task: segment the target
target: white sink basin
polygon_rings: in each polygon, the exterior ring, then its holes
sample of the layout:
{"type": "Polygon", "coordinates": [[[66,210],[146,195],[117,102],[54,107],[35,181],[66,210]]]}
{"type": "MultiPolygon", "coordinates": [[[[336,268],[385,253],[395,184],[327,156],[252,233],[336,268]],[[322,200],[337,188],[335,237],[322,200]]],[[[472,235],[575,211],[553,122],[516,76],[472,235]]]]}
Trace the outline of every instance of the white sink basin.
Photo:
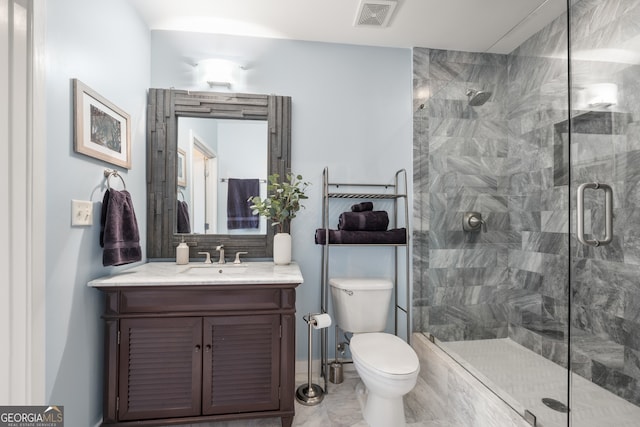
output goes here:
{"type": "Polygon", "coordinates": [[[243,274],[247,272],[247,267],[245,266],[231,265],[227,266],[225,265],[207,264],[205,265],[197,265],[191,266],[187,268],[181,272],[183,274],[205,276],[234,275],[243,274]]]}

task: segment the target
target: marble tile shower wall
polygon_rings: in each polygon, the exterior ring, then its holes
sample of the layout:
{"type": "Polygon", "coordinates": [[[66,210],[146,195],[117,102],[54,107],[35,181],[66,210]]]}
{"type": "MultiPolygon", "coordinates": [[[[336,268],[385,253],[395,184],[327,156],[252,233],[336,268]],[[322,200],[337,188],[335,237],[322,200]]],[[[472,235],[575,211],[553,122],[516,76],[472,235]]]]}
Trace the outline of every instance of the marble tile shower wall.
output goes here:
{"type": "MultiPolygon", "coordinates": [[[[573,2],[571,14],[573,101],[571,146],[573,190],[581,181],[609,182],[614,188],[614,240],[612,245],[587,249],[568,236],[570,199],[572,209],[576,194],[568,194],[567,153],[568,140],[566,15],[555,20],[508,55],[455,52],[414,48],[414,330],[428,331],[443,341],[508,337],[565,367],[567,363],[568,241],[572,246],[572,366],[576,372],[636,404],[640,403],[640,234],[637,230],[640,219],[640,68],[629,61],[589,61],[578,55],[591,49],[626,46],[640,34],[640,0],[585,0],[573,2]],[[579,104],[577,93],[593,82],[612,82],[618,84],[619,104],[612,109],[592,112],[579,104]],[[488,233],[463,233],[462,214],[466,211],[480,211],[487,221],[488,233]],[[490,90],[494,96],[483,106],[469,108],[465,94],[467,88],[490,90]]],[[[586,228],[597,236],[604,234],[599,192],[588,192],[586,228]]]]}
{"type": "MultiPolygon", "coordinates": [[[[414,53],[414,174],[415,224],[414,237],[414,277],[423,284],[414,287],[414,294],[416,330],[427,330],[443,340],[507,337],[511,313],[506,302],[514,297],[508,264],[509,250],[520,248],[520,236],[512,227],[508,204],[510,182],[506,174],[513,168],[508,156],[507,119],[504,108],[507,91],[507,56],[415,48],[414,53]],[[487,233],[469,233],[462,230],[463,213],[469,211],[480,211],[487,224],[487,233]],[[491,100],[480,107],[468,106],[467,89],[492,91],[491,100]]],[[[525,299],[524,293],[533,297],[524,304],[540,304],[533,292],[519,292],[517,298],[525,299]]],[[[521,216],[512,221],[522,221],[521,216]]]]}
{"type": "Polygon", "coordinates": [[[557,19],[508,55],[507,99],[509,156],[513,167],[509,171],[511,211],[523,219],[513,225],[519,234],[520,247],[509,251],[509,264],[513,289],[524,289],[528,298],[534,299],[538,305],[523,306],[517,303],[511,308],[516,314],[509,332],[510,338],[533,351],[563,366],[567,366],[567,354],[566,336],[568,313],[569,210],[568,157],[565,153],[568,145],[568,92],[567,35],[566,14],[557,19]]]}

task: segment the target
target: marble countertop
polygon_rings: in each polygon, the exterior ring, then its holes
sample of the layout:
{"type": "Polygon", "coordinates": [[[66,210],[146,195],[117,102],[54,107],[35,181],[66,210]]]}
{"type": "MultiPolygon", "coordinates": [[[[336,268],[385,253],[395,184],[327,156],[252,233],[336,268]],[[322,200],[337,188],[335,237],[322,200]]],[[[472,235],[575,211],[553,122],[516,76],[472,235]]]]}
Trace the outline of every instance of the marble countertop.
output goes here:
{"type": "Polygon", "coordinates": [[[303,278],[299,267],[295,262],[287,265],[275,265],[272,261],[260,262],[253,262],[249,261],[238,265],[230,263],[220,265],[216,264],[191,263],[184,265],[178,265],[174,262],[151,262],[88,282],[88,286],[99,288],[152,286],[198,285],[261,284],[303,284],[303,278]]]}

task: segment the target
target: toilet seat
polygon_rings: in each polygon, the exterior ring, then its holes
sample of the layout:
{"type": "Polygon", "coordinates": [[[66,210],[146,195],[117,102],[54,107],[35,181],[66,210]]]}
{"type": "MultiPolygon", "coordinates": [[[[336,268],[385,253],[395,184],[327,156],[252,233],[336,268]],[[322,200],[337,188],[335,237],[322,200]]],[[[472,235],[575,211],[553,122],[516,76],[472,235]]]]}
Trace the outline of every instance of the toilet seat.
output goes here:
{"type": "Polygon", "coordinates": [[[351,338],[350,345],[351,354],[363,367],[383,377],[399,379],[400,376],[410,376],[419,370],[419,361],[417,355],[410,345],[397,336],[386,333],[364,333],[360,334],[356,334],[351,338]]]}

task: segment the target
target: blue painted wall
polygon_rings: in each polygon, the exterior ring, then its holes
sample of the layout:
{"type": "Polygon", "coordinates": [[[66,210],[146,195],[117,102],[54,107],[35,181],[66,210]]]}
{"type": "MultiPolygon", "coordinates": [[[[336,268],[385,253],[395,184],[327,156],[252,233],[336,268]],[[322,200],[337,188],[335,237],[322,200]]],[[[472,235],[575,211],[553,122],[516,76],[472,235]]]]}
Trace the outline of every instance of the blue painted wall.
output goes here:
{"type": "MultiPolygon", "coordinates": [[[[64,405],[66,426],[94,426],[102,419],[102,323],[103,299],[98,291],[87,287],[87,281],[117,271],[102,266],[102,252],[99,246],[99,223],[101,202],[105,190],[104,169],[113,165],[73,152],[73,114],[72,79],[77,78],[131,115],[132,170],[119,169],[132,196],[140,228],[143,248],[146,237],[145,134],[146,112],[146,91],[149,85],[150,53],[150,37],[148,28],[125,0],[100,1],[96,0],[54,0],[46,3],[46,81],[47,125],[46,180],[47,186],[46,261],[46,342],[43,349],[46,353],[46,403],[64,405]],[[89,227],[71,227],[71,199],[89,200],[94,203],[94,225],[89,227]]],[[[120,182],[112,180],[115,188],[120,189],[120,182]]]]}

